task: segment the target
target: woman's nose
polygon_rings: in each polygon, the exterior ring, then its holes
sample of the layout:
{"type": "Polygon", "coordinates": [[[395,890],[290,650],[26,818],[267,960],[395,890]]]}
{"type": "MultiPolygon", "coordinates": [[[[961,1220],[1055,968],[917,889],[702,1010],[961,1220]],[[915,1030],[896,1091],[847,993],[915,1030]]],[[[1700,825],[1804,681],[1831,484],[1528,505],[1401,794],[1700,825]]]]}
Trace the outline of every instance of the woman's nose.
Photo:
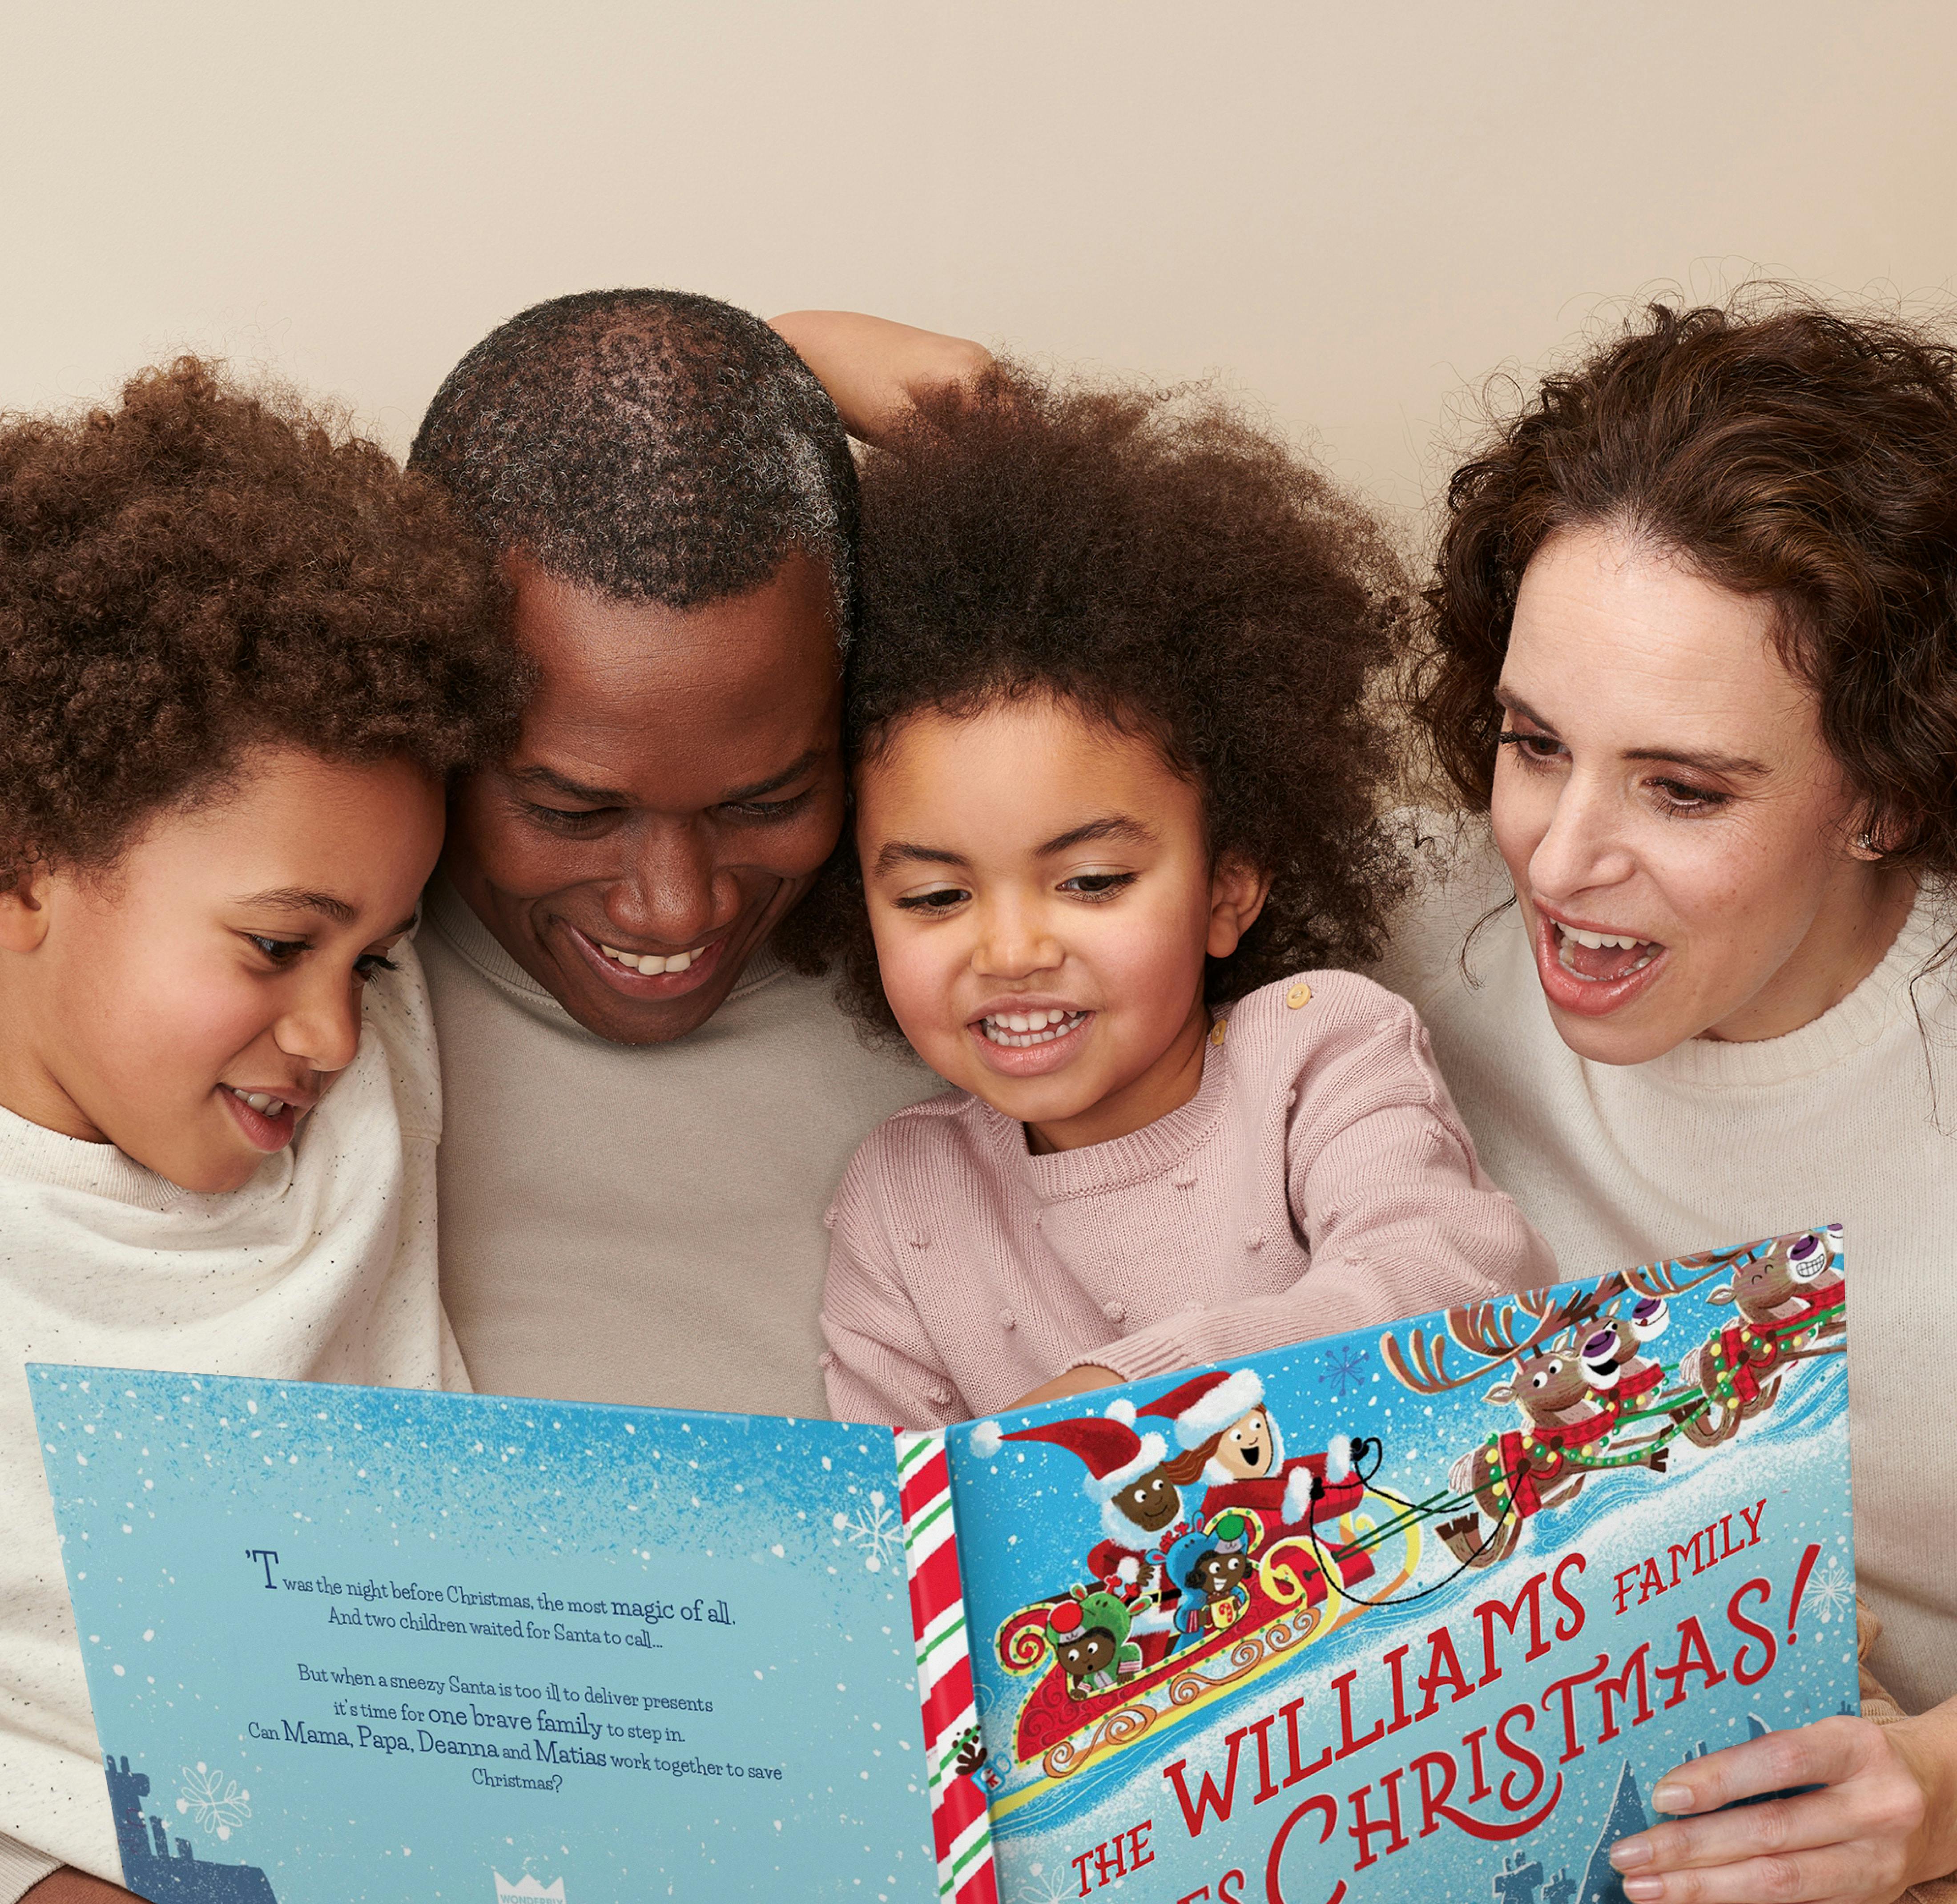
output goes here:
{"type": "Polygon", "coordinates": [[[1586,890],[1617,885],[1630,876],[1633,865],[1631,852],[1622,837],[1622,812],[1612,790],[1591,785],[1573,774],[1559,789],[1548,826],[1529,860],[1530,883],[1536,893],[1547,900],[1567,899],[1586,890]]]}

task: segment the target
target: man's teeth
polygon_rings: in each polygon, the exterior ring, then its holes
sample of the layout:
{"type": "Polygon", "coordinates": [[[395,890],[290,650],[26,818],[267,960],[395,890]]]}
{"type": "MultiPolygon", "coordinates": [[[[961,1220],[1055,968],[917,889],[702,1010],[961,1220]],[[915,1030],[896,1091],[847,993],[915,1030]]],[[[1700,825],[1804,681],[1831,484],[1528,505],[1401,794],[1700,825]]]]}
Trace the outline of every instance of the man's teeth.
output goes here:
{"type": "Polygon", "coordinates": [[[988,1017],[982,1021],[984,1034],[989,1042],[1013,1048],[1023,1048],[1052,1042],[1077,1028],[1087,1014],[1083,1011],[1040,1010],[1023,1013],[1013,1013],[988,1017]]]}
{"type": "Polygon", "coordinates": [[[286,1102],[263,1093],[244,1091],[236,1087],[226,1087],[255,1111],[266,1116],[275,1118],[283,1114],[286,1107],[286,1102]]]}
{"type": "Polygon", "coordinates": [[[603,945],[601,949],[607,957],[628,968],[647,976],[688,971],[697,954],[691,950],[666,957],[657,955],[635,955],[603,945]]]}

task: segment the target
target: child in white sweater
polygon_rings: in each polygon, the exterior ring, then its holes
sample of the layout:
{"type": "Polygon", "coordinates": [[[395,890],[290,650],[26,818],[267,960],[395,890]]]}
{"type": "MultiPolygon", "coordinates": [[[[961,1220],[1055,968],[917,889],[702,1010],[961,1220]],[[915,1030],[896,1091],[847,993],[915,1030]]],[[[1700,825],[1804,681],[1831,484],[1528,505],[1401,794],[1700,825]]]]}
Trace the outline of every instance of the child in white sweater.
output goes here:
{"type": "Polygon", "coordinates": [[[496,745],[514,714],[515,676],[495,626],[492,579],[432,495],[374,448],[234,392],[189,360],[132,381],[118,407],[66,424],[29,421],[0,429],[0,1904],[121,1895],[115,1836],[23,1365],[49,1361],[422,1387],[466,1383],[437,1293],[433,1148],[440,1128],[439,1078],[419,969],[404,940],[442,838],[444,780],[496,745]]]}

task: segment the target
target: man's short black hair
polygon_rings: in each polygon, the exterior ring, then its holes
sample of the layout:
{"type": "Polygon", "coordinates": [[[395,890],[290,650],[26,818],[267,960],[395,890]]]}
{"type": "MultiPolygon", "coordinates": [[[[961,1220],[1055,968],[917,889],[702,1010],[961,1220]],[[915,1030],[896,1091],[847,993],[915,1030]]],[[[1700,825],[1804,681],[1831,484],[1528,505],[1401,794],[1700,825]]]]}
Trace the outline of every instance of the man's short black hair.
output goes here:
{"type": "Polygon", "coordinates": [[[463,358],[434,397],[409,458],[446,488],[463,517],[497,552],[520,552],[555,577],[628,599],[691,609],[762,586],[794,549],[822,562],[831,576],[839,638],[846,640],[853,605],[857,479],[846,434],[829,395],[785,340],[753,315],[705,296],[666,290],[626,289],[568,295],[534,305],[499,326],[463,358]]]}

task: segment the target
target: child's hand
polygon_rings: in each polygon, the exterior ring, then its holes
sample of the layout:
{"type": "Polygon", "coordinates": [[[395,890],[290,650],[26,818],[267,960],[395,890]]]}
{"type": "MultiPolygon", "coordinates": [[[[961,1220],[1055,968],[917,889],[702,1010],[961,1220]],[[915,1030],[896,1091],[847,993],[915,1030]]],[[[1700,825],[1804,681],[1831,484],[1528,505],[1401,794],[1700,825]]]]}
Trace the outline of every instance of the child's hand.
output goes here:
{"type": "Polygon", "coordinates": [[[113,1904],[113,1900],[128,1900],[129,1904],[138,1904],[134,1894],[106,1881],[65,1866],[34,1885],[22,1896],[21,1904],[113,1904]]]}
{"type": "Polygon", "coordinates": [[[1112,1370],[1091,1365],[1073,1368],[1026,1394],[1010,1406],[1015,1409],[1119,1384],[1125,1379],[1112,1370]]]}
{"type": "Polygon", "coordinates": [[[916,399],[931,391],[975,379],[992,364],[991,353],[975,342],[861,314],[805,310],[784,314],[770,321],[771,325],[796,351],[827,389],[850,435],[874,445],[906,419],[916,399]]]}

